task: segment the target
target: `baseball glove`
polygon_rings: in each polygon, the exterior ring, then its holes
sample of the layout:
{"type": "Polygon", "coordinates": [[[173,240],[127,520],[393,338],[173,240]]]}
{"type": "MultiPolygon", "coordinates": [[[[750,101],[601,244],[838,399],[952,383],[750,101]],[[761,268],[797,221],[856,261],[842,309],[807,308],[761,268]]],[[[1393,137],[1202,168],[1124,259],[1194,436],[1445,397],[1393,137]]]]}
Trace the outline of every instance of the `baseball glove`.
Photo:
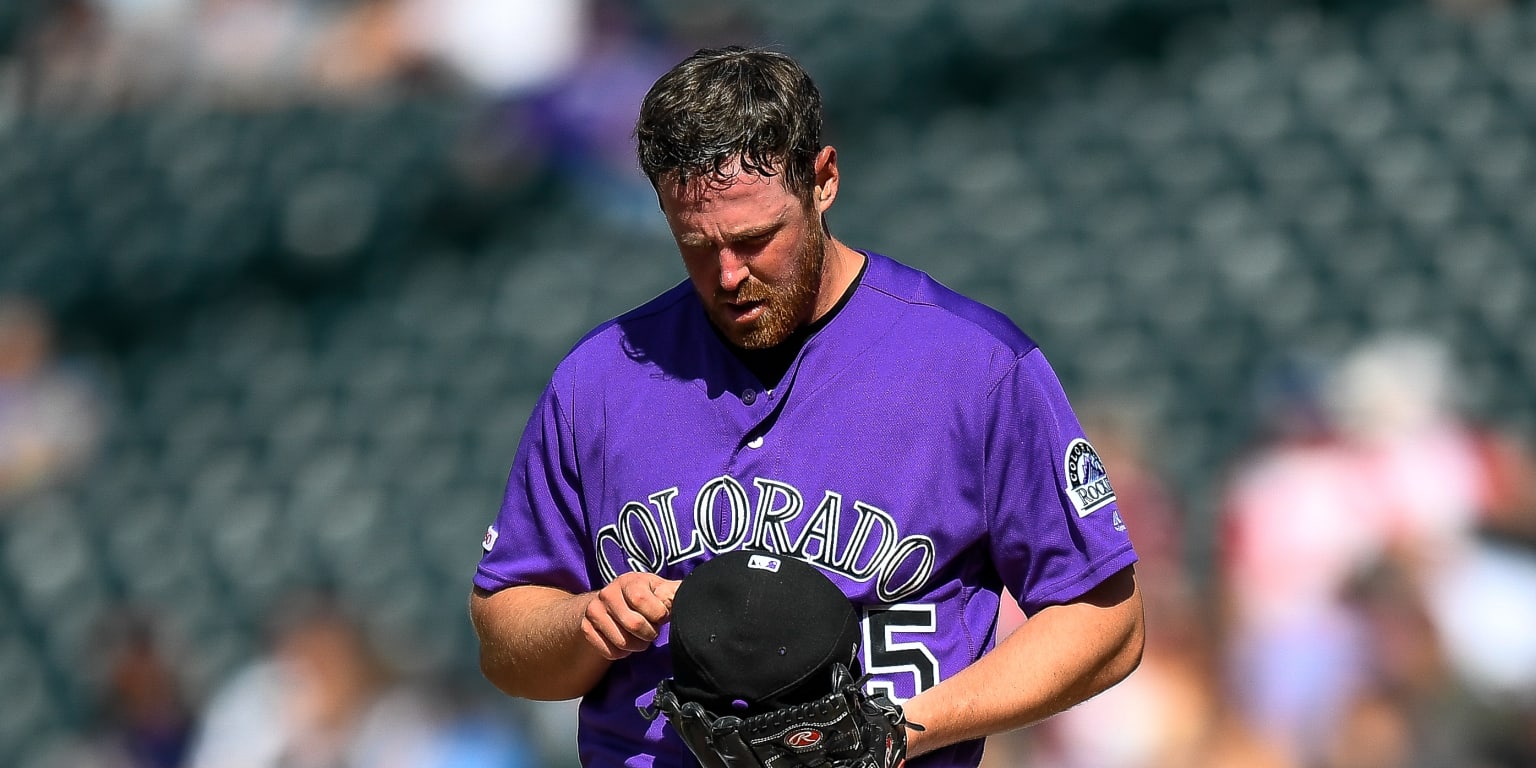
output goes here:
{"type": "Polygon", "coordinates": [[[833,664],[832,693],[819,699],[747,717],[715,716],[697,702],[681,702],[668,679],[659,684],[653,704],[640,710],[648,720],[663,713],[704,768],[818,768],[895,768],[905,760],[906,728],[921,730],[921,726],[907,722],[900,707],[883,694],[868,695],[862,687],[867,678],[855,680],[845,665],[833,664]]]}

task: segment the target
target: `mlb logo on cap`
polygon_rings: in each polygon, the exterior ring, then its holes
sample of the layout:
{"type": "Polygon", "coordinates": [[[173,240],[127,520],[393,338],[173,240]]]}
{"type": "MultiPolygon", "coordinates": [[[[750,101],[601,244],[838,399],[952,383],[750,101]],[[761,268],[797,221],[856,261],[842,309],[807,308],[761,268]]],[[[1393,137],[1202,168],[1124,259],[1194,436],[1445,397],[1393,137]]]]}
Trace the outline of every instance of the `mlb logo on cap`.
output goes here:
{"type": "Polygon", "coordinates": [[[749,560],[748,567],[754,569],[763,570],[777,573],[780,567],[780,561],[776,558],[771,557],[764,555],[752,555],[749,560]]]}

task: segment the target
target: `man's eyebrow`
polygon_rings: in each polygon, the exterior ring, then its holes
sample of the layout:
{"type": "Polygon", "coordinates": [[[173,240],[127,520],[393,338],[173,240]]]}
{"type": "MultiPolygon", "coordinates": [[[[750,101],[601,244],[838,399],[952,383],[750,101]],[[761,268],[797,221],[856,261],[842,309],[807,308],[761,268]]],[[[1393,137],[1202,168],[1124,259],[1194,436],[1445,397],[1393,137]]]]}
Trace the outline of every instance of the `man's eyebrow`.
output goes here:
{"type": "Polygon", "coordinates": [[[763,236],[771,233],[781,228],[784,224],[783,220],[776,220],[769,223],[747,228],[727,234],[727,239],[733,241],[738,241],[747,240],[763,236]]]}
{"type": "MultiPolygon", "coordinates": [[[[747,227],[736,231],[725,233],[725,241],[730,242],[739,242],[764,236],[772,233],[782,228],[786,221],[781,218],[768,223],[747,227]]],[[[679,236],[678,241],[685,246],[696,247],[708,246],[712,241],[704,235],[696,232],[689,232],[679,236]]]]}

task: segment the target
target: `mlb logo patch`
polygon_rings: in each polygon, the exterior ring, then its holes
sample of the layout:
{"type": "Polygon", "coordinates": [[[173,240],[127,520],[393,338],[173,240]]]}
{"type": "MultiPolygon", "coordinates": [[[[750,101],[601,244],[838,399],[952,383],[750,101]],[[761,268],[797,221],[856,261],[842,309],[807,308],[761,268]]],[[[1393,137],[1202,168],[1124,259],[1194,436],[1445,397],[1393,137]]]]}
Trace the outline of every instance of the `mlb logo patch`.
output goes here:
{"type": "Polygon", "coordinates": [[[1115,494],[1101,460],[1087,439],[1079,438],[1072,441],[1067,448],[1065,463],[1065,476],[1067,480],[1067,493],[1079,517],[1085,517],[1097,510],[1115,501],[1115,494]]]}
{"type": "Polygon", "coordinates": [[[753,555],[749,558],[748,567],[754,569],[763,570],[777,573],[780,567],[780,562],[778,559],[764,555],[753,555]]]}

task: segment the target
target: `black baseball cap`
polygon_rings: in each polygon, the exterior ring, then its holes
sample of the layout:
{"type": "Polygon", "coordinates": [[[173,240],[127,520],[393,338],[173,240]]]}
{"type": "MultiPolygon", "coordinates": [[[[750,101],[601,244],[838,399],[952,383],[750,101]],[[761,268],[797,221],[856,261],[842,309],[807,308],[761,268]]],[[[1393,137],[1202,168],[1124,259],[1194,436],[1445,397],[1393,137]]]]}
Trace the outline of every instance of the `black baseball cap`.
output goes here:
{"type": "Polygon", "coordinates": [[[679,585],[672,608],[669,646],[674,667],[673,690],[682,702],[696,702],[717,716],[732,714],[745,717],[819,699],[832,692],[833,666],[842,663],[857,677],[858,613],[849,599],[817,568],[797,559],[773,553],[744,550],[723,554],[698,566],[679,585]]]}

